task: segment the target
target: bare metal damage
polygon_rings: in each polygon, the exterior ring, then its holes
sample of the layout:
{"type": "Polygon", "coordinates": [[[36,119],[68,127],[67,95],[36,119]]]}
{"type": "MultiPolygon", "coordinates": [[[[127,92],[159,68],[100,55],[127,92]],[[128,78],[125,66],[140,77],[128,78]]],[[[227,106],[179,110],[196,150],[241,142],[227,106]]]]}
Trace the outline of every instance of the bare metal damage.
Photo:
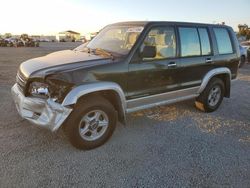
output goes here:
{"type": "Polygon", "coordinates": [[[25,97],[20,91],[16,83],[12,88],[11,91],[13,97],[18,111],[21,116],[22,117],[37,125],[51,130],[51,131],[55,131],[59,128],[69,115],[71,113],[72,109],[65,107],[60,104],[55,102],[51,99],[43,99],[31,97],[25,97]]]}

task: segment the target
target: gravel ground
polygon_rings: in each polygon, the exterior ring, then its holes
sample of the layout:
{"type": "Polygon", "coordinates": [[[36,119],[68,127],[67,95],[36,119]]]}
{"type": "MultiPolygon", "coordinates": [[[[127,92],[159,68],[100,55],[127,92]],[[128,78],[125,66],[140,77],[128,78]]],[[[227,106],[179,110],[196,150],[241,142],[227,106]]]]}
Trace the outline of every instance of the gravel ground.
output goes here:
{"type": "Polygon", "coordinates": [[[194,108],[194,101],[188,101],[169,106],[159,107],[134,113],[128,116],[128,123],[126,127],[118,125],[112,138],[102,147],[89,151],[80,151],[71,146],[61,131],[54,134],[34,126],[19,117],[10,96],[10,89],[15,81],[16,70],[21,62],[30,58],[44,55],[50,52],[75,47],[77,43],[44,43],[38,48],[0,48],[0,152],[0,187],[103,187],[250,187],[250,80],[250,63],[241,69],[238,79],[232,83],[231,99],[224,99],[222,105],[216,112],[208,114],[203,113],[194,108]]]}

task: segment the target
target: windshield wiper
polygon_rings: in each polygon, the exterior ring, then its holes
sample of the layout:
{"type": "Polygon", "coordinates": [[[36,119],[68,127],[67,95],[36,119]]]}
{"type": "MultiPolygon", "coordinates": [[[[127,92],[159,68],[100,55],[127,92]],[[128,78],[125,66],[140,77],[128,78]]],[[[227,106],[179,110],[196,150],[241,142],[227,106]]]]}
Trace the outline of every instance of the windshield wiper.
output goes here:
{"type": "Polygon", "coordinates": [[[113,60],[114,60],[114,55],[112,53],[105,50],[101,48],[97,48],[95,49],[95,53],[99,54],[98,53],[108,56],[113,60]]]}

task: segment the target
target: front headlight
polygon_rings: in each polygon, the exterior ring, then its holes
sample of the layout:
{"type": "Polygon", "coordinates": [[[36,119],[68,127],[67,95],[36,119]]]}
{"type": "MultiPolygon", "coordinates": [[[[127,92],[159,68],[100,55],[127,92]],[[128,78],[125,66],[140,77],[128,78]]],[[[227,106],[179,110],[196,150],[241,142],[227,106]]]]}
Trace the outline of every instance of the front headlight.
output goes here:
{"type": "Polygon", "coordinates": [[[48,84],[43,83],[39,82],[32,82],[29,87],[29,91],[30,95],[38,97],[41,97],[45,98],[49,97],[49,88],[48,84]]]}

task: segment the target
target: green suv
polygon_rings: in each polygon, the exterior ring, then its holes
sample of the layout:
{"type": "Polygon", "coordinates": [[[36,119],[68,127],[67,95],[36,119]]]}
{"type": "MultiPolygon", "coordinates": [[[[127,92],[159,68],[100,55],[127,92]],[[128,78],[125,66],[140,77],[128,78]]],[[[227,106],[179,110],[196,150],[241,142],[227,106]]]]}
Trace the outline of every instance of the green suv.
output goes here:
{"type": "Polygon", "coordinates": [[[102,29],[95,38],[88,43],[84,44],[73,50],[66,50],[53,53],[48,55],[23,62],[19,67],[16,84],[12,87],[12,93],[18,112],[22,117],[39,126],[55,131],[62,127],[68,136],[71,143],[76,147],[82,149],[92,149],[105,143],[110,137],[115,129],[117,121],[126,124],[126,114],[140,110],[190,99],[194,99],[197,107],[206,112],[212,112],[219,107],[224,97],[230,97],[231,80],[236,78],[240,56],[238,41],[231,27],[220,25],[203,24],[176,22],[123,22],[109,25],[102,29]]]}

